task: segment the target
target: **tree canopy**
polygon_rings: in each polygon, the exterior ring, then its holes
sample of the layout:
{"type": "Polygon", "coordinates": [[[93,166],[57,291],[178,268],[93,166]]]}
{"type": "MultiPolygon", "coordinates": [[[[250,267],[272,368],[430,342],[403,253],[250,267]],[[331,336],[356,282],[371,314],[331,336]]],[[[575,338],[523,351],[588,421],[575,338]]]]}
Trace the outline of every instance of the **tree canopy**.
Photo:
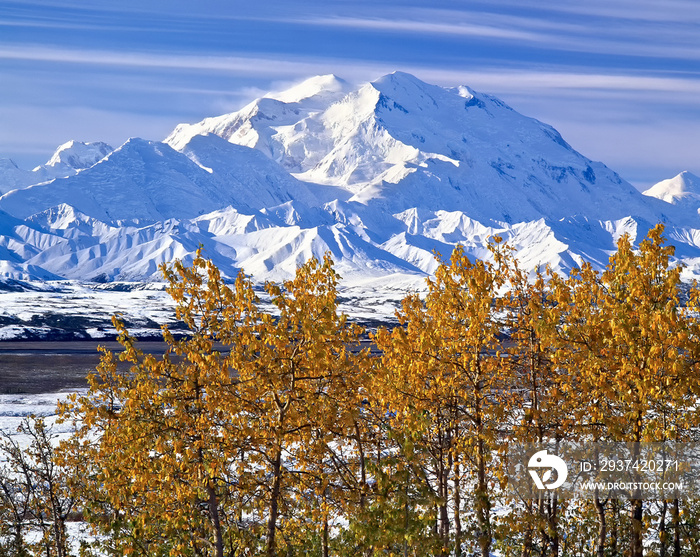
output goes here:
{"type": "MultiPolygon", "coordinates": [[[[488,260],[472,260],[459,245],[428,282],[425,296],[410,294],[403,300],[396,327],[369,332],[338,311],[338,276],[329,255],[301,264],[292,280],[263,286],[274,312],[265,312],[252,282],[242,273],[230,283],[200,251],[190,265],[177,262],[162,269],[179,318],[191,331],[181,339],[163,327],[164,354],[148,355],[116,317],[122,352],[103,351],[101,362],[89,378],[89,389],[61,407],[62,419],[74,421],[76,431],[51,457],[60,467],[66,494],[97,534],[94,545],[102,554],[230,556],[349,555],[490,555],[496,548],[504,555],[643,555],[645,538],[659,555],[697,547],[694,501],[621,499],[597,493],[593,501],[560,501],[553,492],[520,499],[512,496],[503,464],[509,445],[563,440],[672,441],[696,439],[700,331],[697,318],[700,297],[695,286],[685,287],[659,225],[637,247],[624,235],[602,273],[585,264],[566,277],[522,271],[501,239],[493,239],[488,260]]],[[[21,501],[10,488],[0,512],[20,526],[0,535],[16,545],[23,534],[21,501]]],[[[58,534],[47,534],[47,547],[67,547],[58,534]]],[[[46,524],[56,521],[46,506],[46,524]]],[[[19,481],[24,471],[10,474],[19,481]]]]}

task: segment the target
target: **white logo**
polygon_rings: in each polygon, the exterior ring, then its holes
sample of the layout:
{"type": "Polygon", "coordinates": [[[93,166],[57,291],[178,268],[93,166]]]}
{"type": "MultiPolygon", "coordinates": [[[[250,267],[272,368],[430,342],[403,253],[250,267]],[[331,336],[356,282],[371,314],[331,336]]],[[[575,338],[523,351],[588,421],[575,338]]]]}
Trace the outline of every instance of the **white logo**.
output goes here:
{"type": "Polygon", "coordinates": [[[556,455],[548,455],[546,449],[533,454],[528,463],[528,468],[549,468],[549,470],[545,471],[541,479],[536,470],[528,470],[538,489],[542,490],[546,489],[553,490],[563,485],[566,480],[568,471],[565,461],[556,455]],[[556,470],[557,474],[556,481],[550,483],[546,483],[550,478],[552,474],[552,470],[556,470]]]}

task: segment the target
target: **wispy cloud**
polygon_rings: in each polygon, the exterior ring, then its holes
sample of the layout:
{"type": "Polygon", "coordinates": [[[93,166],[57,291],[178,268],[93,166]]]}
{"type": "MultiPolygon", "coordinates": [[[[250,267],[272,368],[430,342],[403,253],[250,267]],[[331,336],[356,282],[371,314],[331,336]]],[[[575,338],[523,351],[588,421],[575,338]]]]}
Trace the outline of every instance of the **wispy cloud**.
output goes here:
{"type": "Polygon", "coordinates": [[[445,35],[503,40],[562,50],[611,55],[641,56],[700,60],[700,45],[697,40],[697,28],[689,25],[687,21],[678,21],[680,25],[672,27],[656,25],[652,27],[644,26],[616,24],[612,34],[609,27],[597,25],[532,17],[505,15],[487,12],[428,9],[412,10],[413,19],[339,17],[311,18],[294,20],[299,24],[381,31],[395,33],[416,33],[430,35],[445,35]]]}
{"type": "MultiPolygon", "coordinates": [[[[164,14],[163,3],[153,1],[146,2],[123,0],[119,2],[95,2],[89,3],[79,0],[74,1],[68,0],[11,0],[4,3],[3,8],[7,11],[19,12],[24,11],[42,15],[53,9],[54,14],[69,10],[81,11],[90,13],[117,14],[164,14]]],[[[168,2],[168,6],[174,11],[178,7],[177,2],[168,2]]],[[[180,10],[190,7],[185,3],[181,3],[180,10]]]]}
{"type": "Polygon", "coordinates": [[[624,74],[598,74],[566,72],[490,71],[471,74],[477,79],[491,88],[499,90],[507,89],[512,90],[568,89],[587,90],[677,92],[700,94],[700,79],[676,77],[650,76],[643,76],[624,74]]]}
{"type": "Polygon", "coordinates": [[[673,75],[638,75],[631,73],[614,73],[601,71],[586,73],[567,68],[533,71],[497,68],[483,68],[479,70],[465,70],[415,66],[401,69],[413,73],[425,81],[446,86],[461,84],[469,85],[481,91],[499,94],[512,93],[535,95],[545,93],[549,96],[559,96],[586,94],[598,94],[599,98],[615,96],[630,99],[641,93],[658,95],[669,103],[679,99],[692,101],[695,105],[700,106],[700,76],[696,78],[673,75]],[[667,93],[673,93],[672,98],[667,93]]]}
{"type": "Polygon", "coordinates": [[[398,19],[333,17],[331,18],[320,18],[298,19],[294,22],[307,24],[336,27],[347,27],[357,29],[369,29],[400,32],[412,32],[430,34],[442,34],[513,40],[542,41],[546,38],[531,32],[479,24],[461,23],[451,23],[435,21],[422,21],[398,19]]]}
{"type": "Polygon", "coordinates": [[[661,74],[655,75],[592,70],[585,72],[553,67],[549,70],[533,71],[497,67],[469,70],[411,64],[394,65],[375,61],[340,58],[244,55],[232,56],[172,54],[55,48],[41,45],[20,48],[0,44],[0,59],[103,66],[121,66],[135,68],[148,68],[209,70],[248,76],[262,76],[278,80],[283,77],[290,79],[299,79],[322,73],[335,73],[352,81],[371,79],[397,69],[411,72],[428,81],[446,85],[464,84],[466,79],[479,83],[479,87],[494,91],[505,90],[574,89],[632,91],[643,90],[665,92],[700,94],[700,77],[661,74]]]}
{"type": "Polygon", "coordinates": [[[108,28],[112,31],[120,32],[143,31],[144,27],[127,26],[111,24],[92,24],[66,20],[64,21],[59,20],[37,19],[0,19],[0,27],[17,27],[41,29],[70,30],[99,31],[108,28]]]}
{"type": "MultiPolygon", "coordinates": [[[[589,53],[611,58],[623,56],[700,61],[700,49],[696,23],[700,21],[700,1],[668,0],[662,4],[655,0],[617,0],[613,2],[593,0],[584,3],[565,0],[543,6],[541,2],[532,0],[497,0],[480,8],[448,9],[437,2],[433,8],[398,7],[401,1],[378,5],[367,11],[372,16],[364,17],[341,15],[341,10],[328,7],[316,11],[322,15],[306,16],[286,11],[265,13],[251,8],[237,12],[226,10],[189,14],[185,19],[176,8],[166,16],[167,25],[163,19],[126,17],[139,12],[133,5],[116,11],[121,17],[94,14],[82,21],[56,10],[47,15],[0,17],[0,26],[76,30],[106,30],[120,32],[158,30],[200,36],[207,26],[224,21],[243,23],[249,21],[274,24],[336,28],[402,35],[411,41],[418,36],[445,37],[503,42],[511,47],[525,46],[569,52],[589,53]],[[517,14],[504,12],[502,7],[510,5],[519,7],[517,14]],[[134,21],[139,21],[139,25],[129,25],[134,21]]],[[[217,69],[210,64],[222,64],[222,58],[215,45],[209,45],[212,58],[203,68],[217,69]]],[[[167,66],[168,62],[160,55],[160,59],[141,57],[140,63],[149,66],[167,66]]],[[[104,64],[125,64],[126,60],[119,61],[105,58],[104,64]]],[[[192,63],[183,56],[176,63],[188,66],[192,63]]],[[[236,66],[235,56],[226,63],[236,66]]],[[[33,59],[31,51],[24,60],[33,59]]],[[[478,56],[489,56],[481,51],[478,56]]]]}
{"type": "Polygon", "coordinates": [[[154,53],[56,48],[44,45],[16,46],[0,45],[0,59],[96,65],[101,66],[123,66],[145,68],[173,68],[209,70],[235,72],[248,75],[278,73],[285,75],[297,75],[304,72],[311,73],[318,67],[318,63],[288,60],[281,60],[277,58],[260,58],[253,56],[196,55],[178,54],[158,54],[154,53]]]}
{"type": "Polygon", "coordinates": [[[195,55],[175,53],[129,52],[110,50],[95,50],[64,48],[41,45],[17,47],[0,43],[0,60],[12,60],[56,64],[75,65],[76,69],[84,72],[96,68],[108,71],[112,68],[135,73],[152,68],[166,71],[191,71],[200,76],[204,71],[208,76],[206,82],[212,75],[261,79],[269,82],[285,80],[301,80],[315,75],[335,73],[353,84],[377,78],[398,68],[392,63],[350,58],[332,58],[309,56],[262,55],[253,53],[233,55],[195,55]]]}
{"type": "Polygon", "coordinates": [[[612,2],[608,0],[588,0],[584,2],[577,0],[561,0],[549,3],[543,8],[542,0],[496,0],[495,5],[543,10],[555,13],[574,14],[591,17],[606,18],[613,18],[621,20],[659,22],[696,23],[700,22],[700,4],[695,0],[665,0],[661,2],[657,0],[616,0],[612,2]]]}

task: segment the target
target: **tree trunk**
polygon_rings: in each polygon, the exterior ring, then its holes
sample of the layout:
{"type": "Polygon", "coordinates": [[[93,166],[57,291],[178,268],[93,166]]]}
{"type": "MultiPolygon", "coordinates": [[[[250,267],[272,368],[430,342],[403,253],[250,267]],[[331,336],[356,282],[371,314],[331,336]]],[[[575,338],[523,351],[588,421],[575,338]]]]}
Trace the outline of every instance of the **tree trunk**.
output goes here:
{"type": "Polygon", "coordinates": [[[54,517],[54,527],[56,557],[65,557],[67,548],[66,549],[67,544],[65,528],[65,524],[60,518],[54,517]]]}
{"type": "Polygon", "coordinates": [[[215,538],[215,553],[216,557],[224,557],[224,546],[220,519],[218,498],[211,481],[207,482],[208,501],[209,513],[212,526],[214,530],[215,538]]]}
{"type": "Polygon", "coordinates": [[[481,557],[489,557],[490,553],[491,539],[490,514],[486,473],[486,453],[483,439],[479,438],[477,445],[477,479],[476,502],[476,511],[479,528],[478,537],[478,541],[481,552],[481,557]]]}
{"type": "Polygon", "coordinates": [[[459,464],[456,464],[454,478],[454,512],[455,534],[455,553],[456,557],[461,557],[462,530],[461,517],[460,513],[461,501],[460,480],[461,480],[459,464]]]}
{"type": "Polygon", "coordinates": [[[618,500],[613,498],[611,502],[612,514],[611,536],[611,540],[610,544],[611,548],[611,557],[618,557],[619,522],[620,522],[619,504],[618,500]]]}
{"type": "Polygon", "coordinates": [[[366,467],[364,449],[359,425],[355,419],[354,425],[356,440],[358,447],[360,466],[360,482],[359,505],[361,510],[364,511],[365,507],[366,492],[367,486],[366,467]]]}
{"type": "Polygon", "coordinates": [[[322,534],[322,557],[329,557],[329,529],[328,516],[324,513],[323,527],[322,534]]]}
{"type": "Polygon", "coordinates": [[[538,518],[540,533],[540,556],[545,557],[547,556],[550,545],[549,535],[546,520],[549,512],[547,503],[545,500],[545,492],[539,492],[538,509],[538,518]]]}
{"type": "Polygon", "coordinates": [[[631,504],[630,517],[631,521],[630,544],[630,553],[631,557],[643,557],[642,534],[642,530],[643,526],[642,522],[643,514],[642,500],[637,498],[631,500],[631,504]]]}
{"type": "Polygon", "coordinates": [[[679,499],[675,498],[673,502],[672,513],[674,528],[674,542],[673,557],[680,557],[681,555],[680,517],[679,499]]]}
{"type": "MultiPolygon", "coordinates": [[[[405,499],[404,504],[404,532],[407,533],[409,528],[409,514],[408,491],[408,477],[405,482],[404,489],[404,495],[405,499]]],[[[408,557],[408,539],[405,538],[403,545],[403,557],[408,557]]]]}
{"type": "Polygon", "coordinates": [[[598,528],[597,551],[597,557],[605,557],[605,545],[607,534],[607,529],[605,511],[605,503],[600,500],[598,489],[596,487],[595,494],[595,499],[594,503],[598,520],[598,528]]]}
{"type": "Polygon", "coordinates": [[[526,506],[525,513],[530,519],[524,526],[525,528],[523,536],[523,542],[520,557],[530,557],[533,549],[533,527],[532,520],[534,516],[535,509],[534,509],[532,500],[528,500],[525,504],[526,506]]]}
{"type": "Polygon", "coordinates": [[[667,557],[668,540],[667,539],[668,535],[666,525],[666,518],[668,503],[665,499],[662,504],[662,507],[659,520],[659,540],[660,544],[659,551],[659,557],[667,557]]]}
{"type": "Polygon", "coordinates": [[[448,550],[448,545],[450,526],[448,511],[448,502],[447,497],[448,493],[447,476],[447,472],[442,463],[441,462],[440,469],[439,487],[440,499],[439,513],[440,521],[440,527],[439,531],[443,549],[442,553],[446,555],[448,550]]]}
{"type": "Polygon", "coordinates": [[[281,451],[278,447],[273,466],[273,483],[270,503],[267,533],[267,540],[266,553],[267,557],[275,557],[276,551],[276,538],[277,524],[279,509],[279,500],[281,489],[281,451]]]}
{"type": "MultiPolygon", "coordinates": [[[[630,557],[643,557],[643,552],[642,535],[643,525],[642,521],[643,515],[643,509],[641,497],[640,491],[633,493],[630,503],[630,520],[631,524],[630,539],[630,557]]],[[[633,425],[633,439],[634,443],[632,453],[630,456],[633,462],[638,460],[640,452],[639,444],[642,438],[642,414],[638,410],[633,425]]],[[[634,479],[639,482],[639,479],[635,474],[634,479]]]]}
{"type": "Polygon", "coordinates": [[[548,524],[548,529],[550,537],[550,541],[551,555],[554,557],[559,557],[559,545],[558,516],[558,497],[556,493],[552,493],[550,512],[548,524]]]}
{"type": "Polygon", "coordinates": [[[440,505],[439,511],[440,513],[440,535],[442,547],[441,554],[445,556],[449,553],[450,522],[448,509],[449,493],[448,479],[450,466],[449,443],[449,435],[446,435],[444,439],[442,435],[439,438],[440,445],[439,458],[440,456],[438,485],[439,489],[440,505]],[[445,462],[446,458],[448,462],[445,462]]]}

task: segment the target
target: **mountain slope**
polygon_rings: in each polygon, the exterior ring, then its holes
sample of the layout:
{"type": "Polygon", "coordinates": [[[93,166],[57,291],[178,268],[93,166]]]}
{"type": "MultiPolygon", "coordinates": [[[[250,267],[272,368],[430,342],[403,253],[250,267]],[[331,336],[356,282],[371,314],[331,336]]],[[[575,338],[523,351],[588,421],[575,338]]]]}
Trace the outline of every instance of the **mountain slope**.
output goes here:
{"type": "Polygon", "coordinates": [[[7,193],[0,198],[0,208],[19,218],[26,218],[61,204],[66,204],[89,216],[105,222],[154,222],[172,218],[192,218],[232,204],[248,210],[274,206],[296,199],[302,204],[315,201],[306,186],[285,173],[274,163],[249,149],[230,144],[215,136],[195,136],[184,148],[185,154],[173,150],[169,145],[140,139],[132,139],[93,166],[75,175],[7,193]]]}
{"type": "Polygon", "coordinates": [[[37,167],[30,171],[19,169],[11,159],[0,159],[0,194],[19,188],[48,181],[56,178],[74,175],[79,171],[93,165],[110,153],[113,149],[105,143],[100,142],[88,143],[69,141],[59,147],[46,164],[37,167]]]}
{"type": "MultiPolygon", "coordinates": [[[[466,87],[444,88],[427,84],[408,74],[396,72],[363,86],[322,110],[310,113],[300,112],[296,121],[289,120],[294,111],[286,110],[287,119],[265,120],[264,133],[257,133],[255,142],[229,128],[221,128],[206,120],[195,126],[197,130],[217,133],[229,141],[254,146],[305,181],[339,186],[355,195],[352,199],[362,204],[377,203],[393,214],[416,206],[432,210],[450,209],[463,211],[478,220],[510,223],[541,218],[558,219],[581,213],[595,219],[617,219],[631,214],[650,220],[671,221],[673,210],[644,198],[637,190],[604,165],[591,161],[571,148],[552,127],[521,115],[494,97],[477,93],[466,87]]],[[[236,130],[260,127],[256,116],[249,116],[250,105],[241,111],[219,118],[236,122],[236,130]]],[[[165,141],[177,146],[188,136],[178,127],[165,141]]]]}
{"type": "Polygon", "coordinates": [[[26,187],[35,181],[36,175],[30,171],[20,169],[13,160],[5,158],[0,158],[0,195],[17,188],[26,187]]]}

